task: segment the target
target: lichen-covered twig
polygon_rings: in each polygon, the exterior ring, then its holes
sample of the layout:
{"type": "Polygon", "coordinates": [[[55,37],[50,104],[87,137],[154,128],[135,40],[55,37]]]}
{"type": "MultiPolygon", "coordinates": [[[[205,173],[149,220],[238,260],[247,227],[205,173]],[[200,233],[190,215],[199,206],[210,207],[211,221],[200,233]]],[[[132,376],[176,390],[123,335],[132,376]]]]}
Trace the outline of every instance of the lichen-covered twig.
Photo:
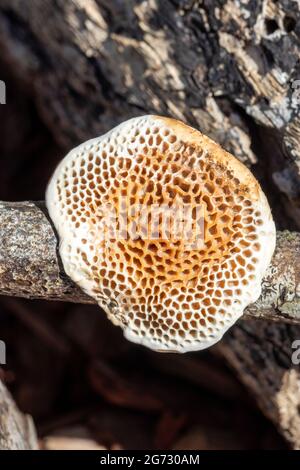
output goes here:
{"type": "MultiPolygon", "coordinates": [[[[144,2],[133,2],[134,7],[125,7],[119,1],[99,2],[73,0],[32,2],[32,8],[24,9],[20,0],[2,0],[0,10],[0,33],[1,57],[26,87],[30,87],[37,106],[55,140],[63,144],[66,149],[93,136],[100,135],[117,123],[129,117],[148,112],[176,117],[200,129],[250,166],[258,159],[269,181],[276,181],[268,195],[276,219],[285,227],[288,214],[299,223],[299,132],[300,128],[298,95],[292,85],[299,76],[299,33],[294,22],[287,28],[284,20],[296,18],[299,7],[296,2],[263,0],[259,5],[249,0],[234,2],[227,0],[217,9],[212,1],[195,7],[194,2],[153,1],[150,6],[144,2]],[[278,202],[279,194],[276,187],[287,194],[284,211],[278,202]],[[269,18],[275,17],[277,30],[269,31],[269,18]],[[69,71],[75,66],[75,74],[69,71]]],[[[263,410],[294,448],[300,448],[299,419],[299,366],[291,365],[292,341],[300,337],[299,326],[252,319],[238,322],[217,347],[263,410]]],[[[64,276],[56,254],[57,243],[52,229],[44,214],[32,203],[5,204],[0,208],[0,293],[81,302],[92,301],[64,276]]],[[[300,234],[278,233],[277,248],[270,269],[264,280],[261,299],[246,310],[248,315],[275,320],[286,320],[300,323],[299,292],[299,267],[300,234]]]]}
{"type": "MultiPolygon", "coordinates": [[[[82,303],[94,303],[94,300],[89,297],[65,275],[58,253],[58,241],[52,225],[48,217],[43,203],[25,202],[0,202],[0,294],[36,299],[58,300],[82,303]]],[[[263,281],[262,294],[259,300],[254,304],[247,308],[246,315],[263,318],[276,321],[283,320],[300,323],[300,233],[278,232],[277,241],[277,247],[270,267],[263,281]]]]}

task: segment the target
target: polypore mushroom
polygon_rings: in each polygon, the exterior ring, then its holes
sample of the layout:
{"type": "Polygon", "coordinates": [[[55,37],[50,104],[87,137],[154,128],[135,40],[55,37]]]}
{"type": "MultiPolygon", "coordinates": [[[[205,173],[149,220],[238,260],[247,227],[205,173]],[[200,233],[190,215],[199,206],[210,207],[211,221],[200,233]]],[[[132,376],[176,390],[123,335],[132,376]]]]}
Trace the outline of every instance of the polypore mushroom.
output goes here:
{"type": "Polygon", "coordinates": [[[59,250],[66,273],[103,308],[113,323],[122,327],[127,338],[155,350],[184,352],[203,349],[217,342],[228,328],[241,316],[246,306],[256,300],[260,296],[262,278],[270,262],[275,246],[275,228],[267,200],[258,183],[249,170],[234,157],[198,131],[176,120],[150,115],[128,120],[104,135],[86,142],[71,151],[58,166],[48,186],[46,197],[48,210],[60,238],[59,250]],[[182,207],[189,207],[192,223],[186,236],[163,226],[163,211],[175,205],[176,209],[171,218],[170,225],[182,207]],[[154,224],[154,214],[148,210],[154,207],[160,215],[154,224]],[[155,225],[155,236],[148,229],[155,225]],[[195,234],[199,227],[201,236],[197,238],[195,234]]]}

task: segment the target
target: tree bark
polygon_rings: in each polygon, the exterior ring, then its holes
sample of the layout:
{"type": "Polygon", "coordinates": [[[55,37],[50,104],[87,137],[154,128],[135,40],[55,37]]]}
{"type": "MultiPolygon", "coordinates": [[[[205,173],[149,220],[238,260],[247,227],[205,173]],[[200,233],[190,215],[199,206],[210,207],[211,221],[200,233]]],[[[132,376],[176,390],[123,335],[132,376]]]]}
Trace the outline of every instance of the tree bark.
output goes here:
{"type": "MultiPolygon", "coordinates": [[[[297,80],[300,76],[300,38],[298,21],[299,7],[297,2],[264,0],[260,2],[232,0],[219,1],[171,0],[128,1],[102,0],[32,0],[28,9],[21,0],[2,0],[0,8],[0,42],[2,58],[33,96],[40,114],[56,141],[67,149],[82,141],[103,133],[119,122],[135,115],[150,113],[167,115],[184,120],[216,140],[254,170],[269,198],[278,228],[299,227],[300,186],[299,181],[300,156],[299,145],[300,124],[297,80]]],[[[300,336],[299,326],[256,320],[239,322],[217,347],[220,354],[225,357],[257,401],[263,411],[276,425],[293,447],[300,448],[299,421],[300,378],[298,369],[291,364],[292,342],[300,336]]],[[[6,294],[89,302],[87,297],[65,277],[57,253],[57,242],[42,205],[1,203],[0,225],[6,248],[0,247],[0,289],[6,294]]],[[[263,282],[263,291],[260,300],[246,310],[246,314],[276,320],[299,322],[299,256],[300,234],[280,231],[272,265],[263,282]]]]}
{"type": "Polygon", "coordinates": [[[9,393],[0,379],[0,450],[37,450],[38,446],[35,429],[31,417],[28,415],[23,415],[17,408],[9,393]]]}
{"type": "Polygon", "coordinates": [[[255,398],[261,410],[274,424],[294,449],[300,449],[300,366],[292,361],[293,353],[296,359],[300,360],[300,352],[296,352],[294,342],[300,340],[300,327],[295,325],[277,324],[254,319],[249,321],[241,320],[216,346],[216,352],[226,359],[230,366],[237,374],[241,381],[255,398]]]}
{"type": "MultiPolygon", "coordinates": [[[[43,118],[57,142],[69,148],[82,141],[101,134],[120,122],[135,115],[150,113],[166,115],[181,119],[206,133],[247,164],[263,163],[264,183],[274,203],[273,209],[283,222],[291,215],[299,228],[299,178],[300,158],[299,143],[300,125],[299,63],[300,38],[298,21],[299,3],[282,0],[241,1],[149,0],[145,2],[130,0],[123,2],[107,0],[32,0],[29,8],[24,8],[23,0],[2,0],[0,7],[0,36],[1,58],[14,68],[15,73],[32,94],[43,118]]],[[[7,89],[8,101],[10,92],[8,83],[7,89]]]]}

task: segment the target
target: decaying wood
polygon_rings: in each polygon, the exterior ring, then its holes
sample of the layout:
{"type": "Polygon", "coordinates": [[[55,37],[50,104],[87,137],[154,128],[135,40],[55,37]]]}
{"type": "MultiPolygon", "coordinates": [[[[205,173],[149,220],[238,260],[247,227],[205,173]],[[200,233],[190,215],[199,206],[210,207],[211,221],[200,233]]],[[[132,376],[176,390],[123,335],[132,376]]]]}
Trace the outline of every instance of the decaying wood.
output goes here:
{"type": "Polygon", "coordinates": [[[298,357],[294,342],[300,339],[300,327],[294,325],[276,324],[253,319],[249,321],[240,321],[238,325],[231,330],[215,348],[220,355],[225,358],[247,388],[256,399],[259,406],[266,416],[271,419],[293,448],[300,449],[300,366],[292,362],[293,354],[298,357]]]}
{"type": "MultiPolygon", "coordinates": [[[[257,173],[268,196],[279,228],[291,227],[291,217],[299,228],[300,102],[297,81],[300,77],[299,1],[264,0],[260,2],[232,0],[208,2],[193,0],[150,0],[146,2],[105,0],[33,0],[27,10],[21,0],[2,0],[0,8],[0,37],[1,57],[32,95],[40,114],[56,141],[65,148],[70,148],[79,142],[100,134],[133,115],[149,113],[168,115],[181,119],[206,133],[247,164],[259,169],[257,173]]],[[[299,326],[252,319],[239,322],[217,347],[255,397],[262,410],[276,425],[293,447],[300,448],[299,423],[299,368],[291,364],[292,342],[300,337],[299,326]]],[[[0,203],[0,239],[5,241],[0,246],[0,291],[9,295],[91,302],[64,274],[57,256],[57,240],[41,205],[30,203],[0,203]]],[[[264,280],[262,297],[245,312],[251,316],[298,323],[300,319],[299,298],[300,234],[280,231],[272,264],[264,280]]]]}
{"type": "Polygon", "coordinates": [[[0,379],[0,450],[36,450],[38,447],[35,430],[31,417],[27,415],[23,415],[17,408],[9,393],[0,379]]]}
{"type": "Polygon", "coordinates": [[[265,165],[265,182],[277,191],[275,213],[280,200],[281,218],[286,211],[299,223],[299,177],[300,159],[299,144],[300,124],[299,61],[300,39],[297,17],[299,13],[299,1],[243,0],[200,2],[196,0],[151,0],[144,2],[133,0],[122,2],[111,0],[32,0],[29,8],[23,8],[22,0],[2,0],[0,7],[0,38],[1,56],[32,93],[42,116],[57,142],[69,148],[82,141],[100,134],[129,117],[147,113],[167,115],[183,120],[206,133],[250,166],[257,161],[265,165]]]}
{"type": "Polygon", "coordinates": [[[13,295],[28,298],[36,298],[90,303],[94,301],[82,292],[64,273],[57,251],[57,239],[53,227],[45,214],[44,204],[36,204],[31,202],[13,203],[0,202],[0,290],[1,294],[13,295]]]}
{"type": "MultiPolygon", "coordinates": [[[[0,294],[36,299],[59,300],[83,303],[95,303],[92,299],[79,289],[65,274],[58,252],[58,241],[43,204],[30,202],[14,203],[0,202],[0,294]]],[[[247,315],[278,321],[300,322],[300,234],[287,232],[278,233],[277,240],[277,248],[271,265],[263,281],[263,288],[261,298],[246,310],[247,315]]]]}

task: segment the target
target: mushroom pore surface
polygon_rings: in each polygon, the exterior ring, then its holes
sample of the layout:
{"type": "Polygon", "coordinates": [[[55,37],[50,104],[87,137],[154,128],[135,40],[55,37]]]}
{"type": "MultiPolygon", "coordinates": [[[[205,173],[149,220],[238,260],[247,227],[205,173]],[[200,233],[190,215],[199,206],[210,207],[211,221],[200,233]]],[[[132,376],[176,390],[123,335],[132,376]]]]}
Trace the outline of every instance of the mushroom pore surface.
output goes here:
{"type": "Polygon", "coordinates": [[[275,228],[267,201],[256,179],[244,165],[200,132],[176,120],[150,115],[131,119],[118,126],[106,134],[82,144],[70,152],[58,166],[47,188],[46,201],[49,212],[60,238],[60,253],[66,273],[99,303],[113,322],[122,327],[127,338],[156,350],[182,352],[206,348],[220,339],[224,333],[240,316],[247,305],[259,297],[262,277],[268,266],[275,247],[275,228]]]}

